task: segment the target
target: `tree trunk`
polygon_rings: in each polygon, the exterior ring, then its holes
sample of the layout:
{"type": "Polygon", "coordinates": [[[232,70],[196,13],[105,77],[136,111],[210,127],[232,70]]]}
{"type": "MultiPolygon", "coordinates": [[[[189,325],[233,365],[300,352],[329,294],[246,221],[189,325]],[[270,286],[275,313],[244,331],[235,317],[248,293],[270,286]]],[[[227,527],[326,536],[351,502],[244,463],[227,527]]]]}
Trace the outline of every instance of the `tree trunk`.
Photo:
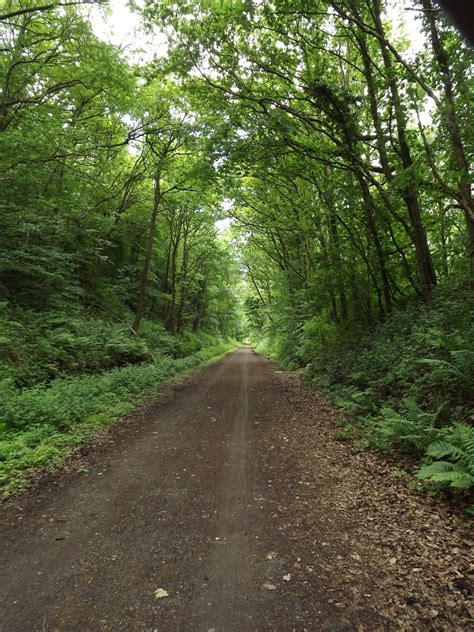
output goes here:
{"type": "Polygon", "coordinates": [[[144,312],[146,294],[150,264],[153,251],[153,246],[155,237],[157,220],[159,210],[161,201],[161,174],[157,170],[155,179],[153,208],[151,216],[143,265],[140,277],[138,300],[136,312],[132,327],[133,333],[138,333],[144,312]]]}
{"type": "MultiPolygon", "coordinates": [[[[425,301],[429,300],[432,287],[436,284],[436,275],[429,248],[425,229],[422,221],[417,189],[411,175],[407,174],[409,179],[402,196],[407,206],[413,230],[413,236],[416,253],[417,267],[420,280],[422,297],[425,301]]],[[[380,36],[379,43],[394,108],[394,112],[401,159],[404,170],[408,172],[413,166],[413,162],[405,131],[406,127],[406,118],[402,107],[394,70],[390,54],[385,43],[385,34],[381,19],[380,0],[373,0],[373,13],[376,30],[380,36]]]]}
{"type": "Polygon", "coordinates": [[[171,262],[171,277],[170,281],[171,299],[169,304],[168,315],[165,324],[166,329],[173,334],[175,333],[175,317],[177,285],[177,257],[179,245],[179,236],[177,239],[173,239],[171,262]]]}
{"type": "Polygon", "coordinates": [[[193,332],[195,333],[200,330],[202,318],[204,314],[206,306],[206,302],[205,299],[207,291],[207,286],[205,277],[200,280],[198,284],[199,290],[197,294],[197,302],[195,308],[195,316],[193,322],[193,332]]]}
{"type": "Polygon", "coordinates": [[[368,233],[368,238],[372,240],[375,247],[376,254],[379,270],[381,277],[385,307],[384,309],[379,290],[377,289],[380,317],[383,318],[386,312],[390,312],[392,300],[389,277],[386,266],[384,253],[378,232],[373,212],[373,204],[368,186],[363,174],[357,171],[356,174],[362,193],[366,216],[368,233]]]}
{"type": "Polygon", "coordinates": [[[178,306],[178,310],[176,320],[176,329],[179,334],[182,330],[184,308],[187,296],[187,287],[188,265],[188,252],[187,241],[188,239],[187,232],[185,232],[183,243],[182,261],[180,279],[180,294],[178,306]]]}
{"type": "Polygon", "coordinates": [[[341,273],[338,279],[338,289],[340,309],[340,315],[341,321],[347,321],[348,317],[348,307],[342,272],[344,265],[342,258],[340,246],[340,242],[337,222],[337,218],[332,207],[329,212],[329,226],[335,253],[335,268],[341,273]]]}
{"type": "Polygon", "coordinates": [[[459,172],[458,190],[466,221],[468,238],[468,252],[469,268],[471,284],[474,288],[474,205],[470,180],[470,165],[467,159],[458,121],[454,98],[454,88],[447,56],[438,32],[434,10],[431,0],[421,0],[429,27],[431,42],[435,58],[439,67],[441,79],[443,86],[445,109],[443,113],[443,120],[446,126],[452,147],[454,159],[459,172]]]}

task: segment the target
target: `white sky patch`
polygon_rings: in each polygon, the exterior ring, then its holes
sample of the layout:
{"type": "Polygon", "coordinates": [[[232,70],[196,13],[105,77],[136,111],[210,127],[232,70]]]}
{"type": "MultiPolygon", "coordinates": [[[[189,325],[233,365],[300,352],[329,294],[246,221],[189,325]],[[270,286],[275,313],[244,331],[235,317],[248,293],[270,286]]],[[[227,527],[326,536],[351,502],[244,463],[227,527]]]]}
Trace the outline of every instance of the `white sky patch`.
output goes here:
{"type": "Polygon", "coordinates": [[[221,157],[220,157],[215,160],[214,159],[213,165],[214,169],[219,170],[219,169],[225,162],[225,158],[221,157]]]}
{"type": "Polygon", "coordinates": [[[422,108],[420,110],[419,115],[420,121],[423,127],[429,126],[433,122],[432,117],[433,119],[433,114],[436,108],[434,101],[430,98],[426,98],[422,108]]]}
{"type": "MultiPolygon", "coordinates": [[[[134,63],[146,63],[156,57],[165,57],[168,49],[166,33],[156,29],[151,33],[147,33],[141,23],[141,17],[129,9],[128,0],[110,0],[109,7],[104,9],[94,5],[89,12],[90,19],[95,33],[102,40],[124,49],[129,60],[134,63]]],[[[406,55],[411,58],[425,47],[426,39],[420,28],[419,13],[413,10],[413,2],[409,0],[393,0],[388,4],[386,16],[392,25],[393,33],[396,38],[405,36],[411,43],[406,55]]],[[[247,70],[247,60],[242,60],[242,67],[247,70]]],[[[283,47],[282,41],[276,43],[277,48],[283,47]]]]}
{"type": "Polygon", "coordinates": [[[222,234],[227,231],[232,224],[235,220],[232,218],[223,218],[225,219],[215,221],[215,224],[218,234],[222,234]]]}
{"type": "MultiPolygon", "coordinates": [[[[222,234],[226,232],[229,228],[235,221],[235,219],[231,217],[227,217],[216,221],[215,224],[218,234],[222,234]]],[[[224,198],[220,204],[221,209],[225,212],[230,211],[234,205],[235,201],[229,198],[224,198]]]]}
{"type": "Polygon", "coordinates": [[[94,5],[88,14],[95,34],[101,40],[119,47],[124,50],[129,61],[133,63],[145,63],[150,61],[154,58],[166,56],[168,49],[166,34],[157,30],[152,33],[146,32],[142,25],[141,18],[138,14],[131,11],[128,5],[128,0],[110,0],[109,7],[104,9],[94,5]]]}
{"type": "Polygon", "coordinates": [[[387,7],[387,18],[391,23],[394,35],[396,39],[404,37],[411,43],[407,52],[407,56],[411,59],[418,53],[426,47],[426,39],[421,27],[421,23],[419,19],[420,12],[416,11],[412,1],[402,0],[393,0],[387,7]]]}
{"type": "Polygon", "coordinates": [[[233,208],[235,201],[231,199],[227,198],[225,198],[222,200],[221,207],[224,211],[227,211],[233,208]]]}

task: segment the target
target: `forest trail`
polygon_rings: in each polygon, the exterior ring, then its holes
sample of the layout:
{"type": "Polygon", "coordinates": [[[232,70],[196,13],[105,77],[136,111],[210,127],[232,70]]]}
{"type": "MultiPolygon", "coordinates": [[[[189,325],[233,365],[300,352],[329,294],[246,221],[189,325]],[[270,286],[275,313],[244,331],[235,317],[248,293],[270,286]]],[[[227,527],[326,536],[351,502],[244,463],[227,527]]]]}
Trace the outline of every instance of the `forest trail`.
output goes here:
{"type": "Polygon", "coordinates": [[[385,462],[354,451],[348,444],[334,441],[334,413],[319,396],[310,393],[296,376],[279,371],[277,366],[245,347],[205,369],[110,431],[107,442],[87,455],[81,472],[70,470],[50,477],[33,492],[3,510],[0,566],[1,632],[68,631],[144,631],[309,630],[462,629],[468,613],[464,590],[454,582],[462,575],[466,556],[458,541],[465,537],[462,521],[407,490],[399,479],[390,479],[385,462]],[[429,521],[431,559],[425,559],[422,531],[429,521]],[[449,558],[443,588],[437,573],[445,573],[444,556],[449,558]],[[157,599],[154,592],[162,588],[169,596],[157,599]],[[370,493],[361,488],[371,477],[370,493]]]}

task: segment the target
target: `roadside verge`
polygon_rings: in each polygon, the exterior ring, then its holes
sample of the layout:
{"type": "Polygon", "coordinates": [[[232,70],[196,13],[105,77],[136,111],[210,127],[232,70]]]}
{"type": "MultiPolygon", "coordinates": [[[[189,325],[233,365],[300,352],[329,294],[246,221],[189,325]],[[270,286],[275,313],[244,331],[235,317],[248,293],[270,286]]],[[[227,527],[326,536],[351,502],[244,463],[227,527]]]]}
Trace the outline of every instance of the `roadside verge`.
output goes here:
{"type": "Polygon", "coordinates": [[[42,470],[50,471],[59,467],[70,454],[92,439],[104,428],[115,423],[124,415],[131,412],[148,399],[156,398],[165,387],[182,380],[191,373],[218,360],[239,346],[236,341],[217,340],[214,344],[184,358],[163,357],[152,363],[127,366],[96,374],[57,379],[49,384],[5,393],[0,408],[0,499],[6,499],[16,492],[29,486],[42,470]]]}

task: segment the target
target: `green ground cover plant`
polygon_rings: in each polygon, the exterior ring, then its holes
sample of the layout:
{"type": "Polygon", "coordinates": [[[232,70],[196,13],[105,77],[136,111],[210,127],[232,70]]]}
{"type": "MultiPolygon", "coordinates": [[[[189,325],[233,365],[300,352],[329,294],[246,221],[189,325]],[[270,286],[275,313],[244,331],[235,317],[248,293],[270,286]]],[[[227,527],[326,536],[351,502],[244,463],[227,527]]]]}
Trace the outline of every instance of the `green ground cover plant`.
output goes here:
{"type": "Polygon", "coordinates": [[[1,386],[0,421],[0,494],[5,498],[28,484],[28,475],[33,470],[55,468],[76,447],[92,437],[100,429],[115,422],[119,417],[131,411],[148,398],[156,397],[165,384],[236,348],[239,344],[234,340],[203,335],[187,337],[186,348],[195,347],[192,353],[178,357],[163,355],[153,361],[116,368],[95,374],[60,377],[50,382],[20,389],[5,379],[1,386]]]}

